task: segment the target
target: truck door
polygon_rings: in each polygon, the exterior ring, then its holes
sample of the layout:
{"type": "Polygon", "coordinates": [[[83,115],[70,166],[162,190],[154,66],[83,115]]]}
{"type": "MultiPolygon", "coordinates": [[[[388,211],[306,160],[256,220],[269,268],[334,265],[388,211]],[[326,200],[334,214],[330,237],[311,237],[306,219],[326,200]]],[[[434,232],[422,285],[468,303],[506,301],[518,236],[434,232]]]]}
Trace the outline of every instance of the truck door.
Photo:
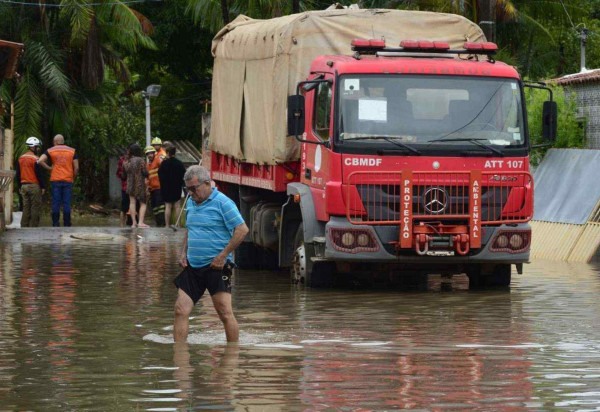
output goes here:
{"type": "Polygon", "coordinates": [[[322,82],[307,95],[306,108],[310,118],[310,125],[306,131],[306,138],[322,144],[303,143],[302,157],[302,163],[304,167],[302,179],[304,183],[311,187],[311,191],[315,202],[315,211],[317,219],[326,221],[327,217],[325,209],[325,187],[331,176],[331,150],[324,143],[331,142],[333,129],[332,120],[332,103],[333,91],[332,82],[322,82]]]}
{"type": "MultiPolygon", "coordinates": [[[[322,143],[329,142],[331,138],[332,128],[332,84],[328,82],[318,83],[318,85],[307,97],[307,110],[310,111],[312,119],[310,128],[307,132],[307,139],[322,143]]],[[[310,144],[304,143],[305,167],[303,177],[304,183],[318,190],[324,190],[326,184],[330,177],[330,168],[329,170],[331,152],[324,144],[310,144]]]]}

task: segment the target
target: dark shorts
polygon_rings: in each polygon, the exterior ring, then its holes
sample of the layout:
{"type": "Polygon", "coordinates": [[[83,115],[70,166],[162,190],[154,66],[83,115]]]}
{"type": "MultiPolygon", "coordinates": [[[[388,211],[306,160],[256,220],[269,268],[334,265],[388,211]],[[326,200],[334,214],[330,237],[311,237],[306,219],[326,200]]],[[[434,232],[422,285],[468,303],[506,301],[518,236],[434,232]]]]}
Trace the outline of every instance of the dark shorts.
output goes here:
{"type": "Polygon", "coordinates": [[[129,209],[130,205],[130,200],[129,195],[126,193],[127,192],[122,190],[121,205],[121,211],[126,213],[129,209]]]}
{"type": "Polygon", "coordinates": [[[211,296],[219,292],[231,293],[232,264],[228,262],[222,270],[214,269],[209,267],[198,268],[194,268],[188,265],[174,280],[175,286],[185,292],[193,301],[195,305],[203,295],[207,288],[211,296]]]}

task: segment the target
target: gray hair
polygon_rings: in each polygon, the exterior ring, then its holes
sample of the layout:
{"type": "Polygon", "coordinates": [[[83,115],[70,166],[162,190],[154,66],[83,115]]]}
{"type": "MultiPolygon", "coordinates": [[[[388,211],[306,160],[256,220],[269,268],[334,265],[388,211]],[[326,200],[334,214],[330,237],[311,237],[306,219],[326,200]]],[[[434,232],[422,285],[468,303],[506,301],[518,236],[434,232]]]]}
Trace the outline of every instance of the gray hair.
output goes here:
{"type": "Polygon", "coordinates": [[[184,181],[188,181],[191,180],[195,177],[197,177],[200,183],[205,182],[210,182],[211,180],[210,175],[207,169],[202,166],[195,165],[189,167],[186,171],[184,177],[184,181]]]}

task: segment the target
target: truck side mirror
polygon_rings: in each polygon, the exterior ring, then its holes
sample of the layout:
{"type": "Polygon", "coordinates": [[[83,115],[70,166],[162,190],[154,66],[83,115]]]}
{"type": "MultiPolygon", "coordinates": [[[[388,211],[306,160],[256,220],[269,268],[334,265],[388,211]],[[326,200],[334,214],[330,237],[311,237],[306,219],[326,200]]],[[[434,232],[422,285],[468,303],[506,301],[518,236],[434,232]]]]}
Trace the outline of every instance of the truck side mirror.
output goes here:
{"type": "Polygon", "coordinates": [[[294,136],[298,139],[300,134],[301,136],[304,132],[305,123],[305,114],[304,112],[305,96],[297,94],[299,95],[294,95],[288,96],[287,103],[287,135],[294,136]]]}
{"type": "Polygon", "coordinates": [[[543,139],[550,142],[554,142],[556,140],[557,128],[557,103],[553,101],[545,101],[543,105],[542,126],[542,135],[543,139]]]}

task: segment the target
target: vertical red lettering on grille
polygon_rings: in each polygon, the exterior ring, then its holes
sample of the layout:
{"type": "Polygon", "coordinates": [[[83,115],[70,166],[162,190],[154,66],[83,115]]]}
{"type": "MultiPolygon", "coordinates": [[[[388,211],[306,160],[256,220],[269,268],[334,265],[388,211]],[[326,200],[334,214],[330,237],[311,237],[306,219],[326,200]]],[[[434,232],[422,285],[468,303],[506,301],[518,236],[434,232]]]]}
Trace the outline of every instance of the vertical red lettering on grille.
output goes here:
{"type": "Polygon", "coordinates": [[[401,177],[401,205],[400,209],[401,213],[400,218],[401,218],[400,231],[400,242],[401,248],[412,248],[413,203],[412,171],[403,169],[401,177]]]}
{"type": "Polygon", "coordinates": [[[482,183],[482,174],[480,170],[471,171],[469,201],[469,216],[470,222],[469,226],[470,230],[470,245],[471,249],[477,249],[481,247],[481,205],[482,183]]]}

